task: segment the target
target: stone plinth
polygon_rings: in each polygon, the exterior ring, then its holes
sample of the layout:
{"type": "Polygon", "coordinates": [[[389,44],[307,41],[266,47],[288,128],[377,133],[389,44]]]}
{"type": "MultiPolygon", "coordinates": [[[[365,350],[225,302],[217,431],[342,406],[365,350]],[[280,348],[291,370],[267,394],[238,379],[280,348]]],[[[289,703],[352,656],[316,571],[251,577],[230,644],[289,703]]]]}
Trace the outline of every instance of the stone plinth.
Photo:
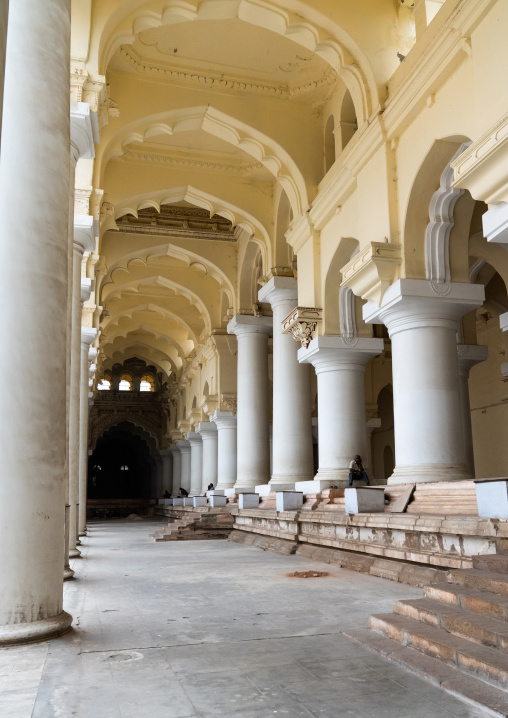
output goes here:
{"type": "Polygon", "coordinates": [[[296,482],[294,487],[296,491],[301,492],[306,496],[309,495],[314,495],[322,492],[322,491],[330,488],[330,484],[331,485],[335,483],[332,481],[315,479],[310,481],[296,482]]]}
{"type": "Polygon", "coordinates": [[[278,512],[291,511],[296,511],[302,508],[303,504],[303,493],[294,491],[278,491],[276,494],[276,509],[278,512]]]}
{"type": "Polygon", "coordinates": [[[277,484],[277,486],[267,484],[255,486],[254,489],[255,493],[262,497],[268,497],[271,492],[278,491],[291,491],[295,490],[295,484],[291,483],[285,484],[277,484]]]}
{"type": "Polygon", "coordinates": [[[193,504],[192,504],[196,509],[196,507],[200,507],[207,506],[207,498],[202,496],[197,496],[193,497],[193,504]]]}
{"type": "Polygon", "coordinates": [[[349,514],[372,513],[384,512],[385,507],[384,500],[384,487],[354,487],[345,489],[344,493],[345,497],[345,512],[349,514]]]}
{"type": "Polygon", "coordinates": [[[183,506],[184,504],[184,499],[182,498],[176,498],[174,499],[173,500],[173,506],[183,506]]]}
{"type": "Polygon", "coordinates": [[[239,509],[243,509],[256,508],[259,506],[259,493],[243,493],[239,495],[239,509]]]}
{"type": "Polygon", "coordinates": [[[183,498],[183,506],[189,507],[187,506],[193,506],[193,497],[187,497],[183,498]]]}
{"type": "Polygon", "coordinates": [[[216,507],[221,507],[226,506],[227,502],[227,498],[224,496],[218,495],[214,495],[210,497],[210,506],[215,508],[216,507]]]}
{"type": "Polygon", "coordinates": [[[501,478],[492,480],[481,480],[475,481],[477,503],[478,507],[478,515],[482,518],[489,518],[508,519],[508,478],[501,478]]]}
{"type": "Polygon", "coordinates": [[[173,504],[173,499],[171,498],[166,498],[161,500],[164,506],[172,506],[173,504]]]}

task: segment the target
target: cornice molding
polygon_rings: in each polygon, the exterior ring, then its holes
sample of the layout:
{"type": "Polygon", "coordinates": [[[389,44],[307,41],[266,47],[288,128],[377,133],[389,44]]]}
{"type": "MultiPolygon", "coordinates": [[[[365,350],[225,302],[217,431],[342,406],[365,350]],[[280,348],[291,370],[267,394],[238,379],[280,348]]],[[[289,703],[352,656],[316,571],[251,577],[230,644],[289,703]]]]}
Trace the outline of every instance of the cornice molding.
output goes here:
{"type": "Polygon", "coordinates": [[[150,75],[156,79],[170,80],[201,85],[205,89],[217,89],[248,93],[288,99],[296,98],[322,87],[332,86],[337,81],[337,72],[331,67],[317,79],[306,82],[301,85],[281,87],[280,85],[261,84],[242,77],[227,76],[223,73],[215,75],[204,74],[198,70],[180,70],[173,69],[167,65],[161,64],[139,57],[132,48],[122,45],[119,51],[121,55],[138,73],[150,75]]]}
{"type": "Polygon", "coordinates": [[[210,161],[212,160],[196,159],[173,154],[161,154],[153,152],[125,151],[121,157],[125,161],[142,163],[147,162],[158,164],[165,164],[171,166],[178,166],[199,169],[214,172],[222,172],[233,173],[241,175],[246,175],[255,170],[262,170],[264,166],[261,162],[235,164],[210,161]]]}

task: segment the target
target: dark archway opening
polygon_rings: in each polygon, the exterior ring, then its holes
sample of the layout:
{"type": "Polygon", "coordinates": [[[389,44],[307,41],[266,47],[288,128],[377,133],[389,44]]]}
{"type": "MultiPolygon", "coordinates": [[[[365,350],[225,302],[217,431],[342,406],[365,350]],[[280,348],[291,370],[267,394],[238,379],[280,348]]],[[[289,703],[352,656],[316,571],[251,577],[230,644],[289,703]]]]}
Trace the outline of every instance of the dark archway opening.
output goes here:
{"type": "Polygon", "coordinates": [[[97,499],[149,499],[153,466],[148,445],[142,438],[124,428],[115,427],[101,436],[89,461],[88,484],[88,498],[92,500],[97,499]]]}

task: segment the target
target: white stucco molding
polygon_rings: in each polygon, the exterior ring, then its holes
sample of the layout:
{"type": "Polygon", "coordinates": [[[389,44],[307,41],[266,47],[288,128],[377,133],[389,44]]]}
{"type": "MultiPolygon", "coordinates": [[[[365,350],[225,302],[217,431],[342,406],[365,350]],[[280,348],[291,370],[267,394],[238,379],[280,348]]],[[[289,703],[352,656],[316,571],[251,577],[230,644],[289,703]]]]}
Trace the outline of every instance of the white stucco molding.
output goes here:
{"type": "Polygon", "coordinates": [[[74,231],[73,235],[74,249],[79,252],[84,253],[92,252],[95,247],[95,241],[94,220],[91,215],[74,215],[74,231]]]}
{"type": "Polygon", "coordinates": [[[380,306],[386,291],[398,276],[402,259],[402,250],[401,245],[384,242],[371,242],[368,246],[353,257],[341,270],[343,278],[342,286],[350,287],[355,294],[368,301],[380,306]]]}

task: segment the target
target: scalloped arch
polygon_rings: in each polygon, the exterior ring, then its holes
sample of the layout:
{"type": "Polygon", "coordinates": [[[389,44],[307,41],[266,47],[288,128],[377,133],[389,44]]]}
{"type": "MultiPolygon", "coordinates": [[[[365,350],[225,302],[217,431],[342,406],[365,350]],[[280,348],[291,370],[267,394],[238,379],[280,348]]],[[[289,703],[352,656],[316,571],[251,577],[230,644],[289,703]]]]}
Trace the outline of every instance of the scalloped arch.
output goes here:
{"type": "MultiPolygon", "coordinates": [[[[251,235],[251,239],[261,246],[263,262],[263,271],[267,274],[271,265],[269,261],[272,251],[272,243],[268,231],[257,218],[238,207],[217,197],[211,195],[191,185],[187,185],[134,196],[118,202],[115,206],[115,218],[117,219],[126,214],[131,214],[136,217],[142,203],[149,201],[154,203],[153,205],[159,212],[161,206],[167,204],[173,204],[184,201],[207,210],[212,215],[217,214],[231,221],[234,226],[238,226],[251,235]]],[[[187,254],[197,257],[190,252],[187,254]]]]}
{"type": "Polygon", "coordinates": [[[290,2],[286,2],[286,9],[282,9],[272,2],[255,0],[169,0],[161,12],[142,8],[146,0],[124,3],[105,21],[97,49],[98,72],[105,74],[110,60],[116,50],[123,44],[131,44],[139,32],[164,25],[209,20],[241,20],[249,24],[271,31],[296,43],[319,56],[340,74],[355,99],[361,98],[357,113],[359,121],[363,122],[379,102],[378,93],[372,69],[361,49],[346,30],[318,11],[309,8],[304,14],[301,1],[291,12],[290,2]],[[318,22],[311,21],[309,15],[313,16],[318,22]]]}
{"type": "MultiPolygon", "coordinates": [[[[156,127],[160,127],[163,119],[170,121],[171,133],[194,131],[203,131],[245,151],[262,164],[276,179],[287,193],[295,216],[301,214],[308,205],[308,194],[305,180],[295,161],[279,144],[258,130],[208,105],[174,110],[169,112],[159,113],[131,123],[114,135],[105,145],[97,160],[99,181],[102,185],[105,168],[111,158],[122,156],[125,147],[132,141],[141,143],[150,136],[156,127]]],[[[127,212],[125,206],[122,211],[127,212]]]]}
{"type": "Polygon", "coordinates": [[[127,310],[123,310],[107,318],[102,325],[105,331],[108,326],[115,325],[120,320],[125,317],[133,318],[134,314],[146,311],[152,311],[159,314],[166,319],[174,322],[182,327],[187,333],[189,337],[189,341],[191,341],[197,346],[198,341],[195,333],[187,323],[178,315],[152,302],[141,304],[127,310]]]}

